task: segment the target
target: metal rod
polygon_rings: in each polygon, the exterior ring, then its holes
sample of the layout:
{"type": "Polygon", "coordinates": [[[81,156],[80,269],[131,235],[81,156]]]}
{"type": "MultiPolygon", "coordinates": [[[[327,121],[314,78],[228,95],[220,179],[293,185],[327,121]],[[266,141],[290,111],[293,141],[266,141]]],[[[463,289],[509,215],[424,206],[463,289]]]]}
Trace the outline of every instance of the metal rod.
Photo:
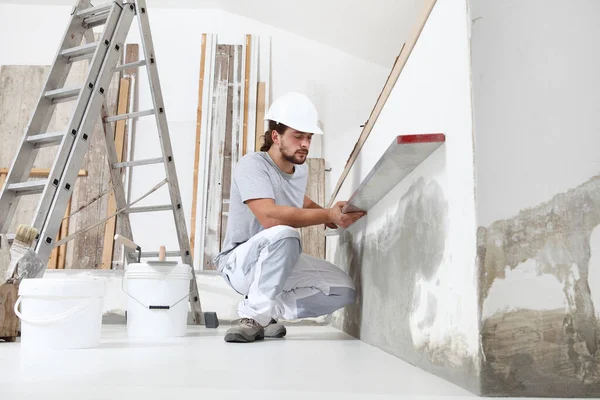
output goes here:
{"type": "Polygon", "coordinates": [[[141,60],[141,61],[134,62],[118,66],[115,68],[115,72],[119,72],[126,69],[132,68],[136,68],[141,67],[146,65],[146,61],[145,60],[141,60]]]}
{"type": "Polygon", "coordinates": [[[55,243],[53,247],[58,247],[72,240],[77,236],[82,233],[86,232],[104,223],[108,220],[124,212],[133,205],[137,203],[145,198],[168,182],[165,178],[164,180],[159,183],[143,195],[127,206],[117,211],[95,223],[72,234],[55,243]]]}
{"type": "Polygon", "coordinates": [[[142,213],[149,212],[164,211],[168,211],[172,210],[173,207],[170,205],[160,205],[156,206],[148,206],[131,208],[126,211],[128,213],[142,213]]]}
{"type": "MultiPolygon", "coordinates": [[[[143,257],[157,257],[159,256],[159,252],[157,251],[152,251],[148,252],[142,252],[141,255],[143,257]]],[[[167,257],[181,257],[181,252],[179,251],[167,251],[166,254],[167,257]]]]}
{"type": "Polygon", "coordinates": [[[106,118],[106,122],[112,122],[129,119],[145,116],[152,115],[155,113],[155,110],[144,110],[146,111],[142,111],[124,114],[118,115],[113,116],[106,118]]]}
{"type": "Polygon", "coordinates": [[[156,164],[161,163],[165,160],[161,157],[159,158],[148,159],[142,160],[125,162],[117,163],[113,164],[113,168],[118,168],[131,167],[143,165],[156,164]]]}

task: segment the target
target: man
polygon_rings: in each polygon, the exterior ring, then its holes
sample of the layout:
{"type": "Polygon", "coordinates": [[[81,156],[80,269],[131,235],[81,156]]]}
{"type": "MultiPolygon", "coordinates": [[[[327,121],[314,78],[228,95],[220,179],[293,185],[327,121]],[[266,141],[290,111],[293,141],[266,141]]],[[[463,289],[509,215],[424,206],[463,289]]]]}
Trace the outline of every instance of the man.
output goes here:
{"type": "Polygon", "coordinates": [[[341,214],[345,202],[338,202],[332,209],[324,209],[305,196],[308,173],[306,162],[313,134],[324,134],[318,126],[317,110],[308,97],[299,93],[289,93],[273,102],[265,119],[269,121],[269,129],[264,135],[265,142],[261,151],[244,156],[234,168],[227,229],[223,250],[213,261],[231,287],[246,298],[238,305],[239,320],[226,333],[225,342],[250,342],[268,337],[283,337],[286,333],[285,327],[277,322],[279,318],[296,319],[326,315],[354,301],[355,288],[350,278],[333,264],[302,253],[298,228],[323,224],[331,228],[348,227],[364,215],[364,212],[341,214]]]}

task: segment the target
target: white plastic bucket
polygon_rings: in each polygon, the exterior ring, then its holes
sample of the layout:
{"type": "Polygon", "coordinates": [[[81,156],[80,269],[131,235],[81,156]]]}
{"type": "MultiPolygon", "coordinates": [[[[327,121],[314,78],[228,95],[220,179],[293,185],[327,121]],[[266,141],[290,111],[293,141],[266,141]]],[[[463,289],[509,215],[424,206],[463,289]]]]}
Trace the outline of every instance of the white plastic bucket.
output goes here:
{"type": "Polygon", "coordinates": [[[187,328],[187,318],[189,307],[188,303],[190,282],[192,275],[190,266],[185,264],[178,264],[174,262],[129,263],[124,276],[127,286],[122,289],[128,294],[127,313],[127,328],[129,337],[162,338],[185,336],[187,328]]]}
{"type": "Polygon", "coordinates": [[[106,292],[104,280],[67,278],[69,279],[24,279],[19,285],[19,297],[14,308],[15,312],[21,321],[21,338],[22,348],[69,349],[98,347],[100,341],[103,306],[103,298],[106,292]]]}

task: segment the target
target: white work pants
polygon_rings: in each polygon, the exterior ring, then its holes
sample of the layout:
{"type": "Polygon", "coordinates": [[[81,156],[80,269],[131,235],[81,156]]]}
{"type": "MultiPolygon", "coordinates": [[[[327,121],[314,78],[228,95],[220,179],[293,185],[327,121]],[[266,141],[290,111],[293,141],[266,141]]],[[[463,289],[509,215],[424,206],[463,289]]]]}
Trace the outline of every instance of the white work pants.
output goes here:
{"type": "Polygon", "coordinates": [[[240,317],[252,318],[265,327],[272,318],[277,320],[281,318],[289,320],[327,315],[344,306],[353,303],[355,298],[355,288],[349,276],[336,266],[328,262],[302,253],[299,232],[295,229],[288,226],[276,226],[260,232],[248,241],[238,246],[219,261],[218,268],[235,291],[246,297],[238,306],[238,313],[240,317]]]}

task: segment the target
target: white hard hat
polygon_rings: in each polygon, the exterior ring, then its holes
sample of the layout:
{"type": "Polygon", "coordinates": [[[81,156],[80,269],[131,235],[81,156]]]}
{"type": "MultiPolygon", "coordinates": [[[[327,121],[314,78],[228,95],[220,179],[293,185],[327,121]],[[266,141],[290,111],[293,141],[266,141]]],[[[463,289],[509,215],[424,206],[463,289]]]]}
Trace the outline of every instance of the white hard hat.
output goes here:
{"type": "Polygon", "coordinates": [[[272,103],[264,120],[271,120],[302,132],[317,134],[324,134],[318,124],[318,115],[316,107],[306,95],[296,92],[290,92],[278,98],[272,103]]]}

